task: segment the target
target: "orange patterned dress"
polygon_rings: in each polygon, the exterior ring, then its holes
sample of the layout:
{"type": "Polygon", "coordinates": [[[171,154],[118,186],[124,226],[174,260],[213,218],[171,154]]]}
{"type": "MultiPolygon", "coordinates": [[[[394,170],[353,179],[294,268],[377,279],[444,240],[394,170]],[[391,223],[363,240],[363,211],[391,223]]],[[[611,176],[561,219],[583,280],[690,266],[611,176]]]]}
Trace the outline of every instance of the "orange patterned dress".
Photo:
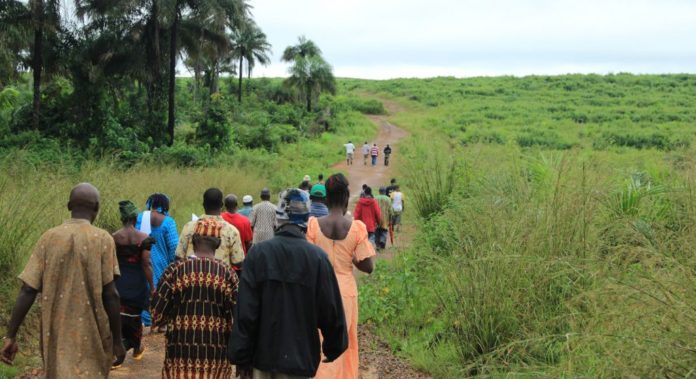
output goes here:
{"type": "Polygon", "coordinates": [[[169,324],[166,339],[165,361],[162,374],[162,378],[231,378],[233,373],[233,365],[229,363],[226,352],[233,321],[233,308],[236,302],[238,287],[238,276],[228,267],[221,262],[213,259],[193,257],[170,265],[161,277],[157,290],[152,302],[152,314],[155,325],[169,324]]]}
{"type": "Polygon", "coordinates": [[[341,240],[332,240],[322,234],[317,218],[310,218],[308,226],[307,237],[308,241],[322,248],[328,255],[337,277],[344,308],[349,340],[347,349],[338,359],[330,363],[321,363],[315,378],[322,379],[354,379],[358,378],[359,368],[358,325],[358,289],[353,273],[353,260],[360,261],[376,255],[374,248],[368,239],[368,234],[365,224],[360,221],[354,221],[345,239],[341,240]]]}

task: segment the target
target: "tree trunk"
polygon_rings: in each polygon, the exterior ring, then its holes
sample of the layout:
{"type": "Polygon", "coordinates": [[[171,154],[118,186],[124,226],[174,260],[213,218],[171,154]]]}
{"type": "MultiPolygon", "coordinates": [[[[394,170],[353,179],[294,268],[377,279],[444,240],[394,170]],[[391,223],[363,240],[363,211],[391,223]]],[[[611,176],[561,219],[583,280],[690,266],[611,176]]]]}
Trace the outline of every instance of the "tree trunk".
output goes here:
{"type": "Polygon", "coordinates": [[[239,72],[238,96],[238,102],[241,103],[242,99],[242,87],[243,69],[242,64],[243,66],[243,54],[240,53],[240,58],[238,70],[239,72]]]}
{"type": "Polygon", "coordinates": [[[307,112],[311,112],[312,108],[311,109],[312,95],[311,90],[310,88],[306,88],[306,98],[307,108],[307,112]]]}
{"type": "Polygon", "coordinates": [[[246,84],[247,95],[250,95],[251,91],[251,80],[250,82],[252,71],[252,66],[248,64],[247,71],[247,86],[246,84]]]}
{"type": "Polygon", "coordinates": [[[32,62],[33,80],[33,102],[32,125],[35,130],[39,130],[41,101],[41,78],[43,66],[43,25],[44,19],[43,0],[35,0],[34,19],[34,42],[32,62]]]}
{"type": "Polygon", "coordinates": [[[168,97],[168,123],[167,128],[169,139],[169,146],[173,145],[174,141],[175,113],[175,100],[176,78],[177,45],[177,34],[179,19],[180,16],[178,7],[176,7],[173,23],[171,27],[170,40],[169,84],[168,97]]]}
{"type": "Polygon", "coordinates": [[[210,78],[209,96],[208,101],[212,95],[218,92],[219,72],[218,62],[214,62],[212,66],[210,78]]]}
{"type": "Polygon", "coordinates": [[[193,103],[197,105],[197,101],[199,98],[200,89],[201,75],[200,58],[196,58],[194,66],[194,86],[193,103]]]}
{"type": "MultiPolygon", "coordinates": [[[[145,85],[147,92],[148,122],[151,123],[159,119],[159,113],[161,109],[161,91],[164,86],[162,81],[161,68],[160,30],[159,17],[159,8],[158,6],[159,0],[152,0],[151,5],[150,13],[147,26],[149,36],[148,41],[147,67],[149,74],[145,79],[145,85]],[[155,118],[155,112],[158,114],[155,118]]],[[[152,137],[159,142],[161,130],[157,131],[157,138],[152,137]]],[[[157,124],[158,129],[161,126],[159,120],[157,124]]]]}

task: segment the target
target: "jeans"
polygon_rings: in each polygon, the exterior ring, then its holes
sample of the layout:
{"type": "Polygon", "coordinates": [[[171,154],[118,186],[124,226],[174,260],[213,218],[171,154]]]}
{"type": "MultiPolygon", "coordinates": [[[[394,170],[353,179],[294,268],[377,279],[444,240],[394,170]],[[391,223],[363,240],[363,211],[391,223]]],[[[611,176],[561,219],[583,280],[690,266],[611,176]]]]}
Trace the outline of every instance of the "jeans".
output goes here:
{"type": "Polygon", "coordinates": [[[375,166],[377,163],[377,156],[373,156],[371,157],[372,159],[372,166],[375,166]]]}
{"type": "Polygon", "coordinates": [[[369,242],[373,244],[374,247],[375,243],[375,232],[368,232],[368,238],[369,242]]]}

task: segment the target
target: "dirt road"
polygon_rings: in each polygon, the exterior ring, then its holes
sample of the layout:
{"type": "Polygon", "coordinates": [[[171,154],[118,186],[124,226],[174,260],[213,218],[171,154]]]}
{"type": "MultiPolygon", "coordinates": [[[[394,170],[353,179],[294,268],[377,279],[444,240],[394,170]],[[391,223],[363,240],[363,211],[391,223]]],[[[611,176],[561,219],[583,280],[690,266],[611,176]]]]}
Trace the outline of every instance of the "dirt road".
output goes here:
{"type": "MultiPolygon", "coordinates": [[[[389,167],[383,166],[383,156],[377,166],[372,167],[369,162],[367,166],[363,164],[362,157],[357,154],[353,165],[347,166],[345,160],[333,167],[338,170],[347,172],[354,200],[358,199],[362,183],[369,184],[376,192],[380,185],[386,185],[391,178],[390,173],[394,163],[398,164],[399,154],[398,142],[409,134],[405,131],[389,123],[386,116],[370,116],[371,120],[380,127],[377,138],[369,144],[376,143],[381,149],[388,143],[393,147],[392,161],[389,167]]],[[[364,379],[400,378],[429,378],[425,374],[415,371],[403,360],[396,357],[384,343],[377,338],[367,328],[360,328],[360,342],[361,358],[360,377],[364,379]]],[[[135,361],[129,356],[122,367],[112,372],[111,378],[159,378],[164,357],[164,338],[162,334],[151,334],[144,337],[146,352],[142,360],[135,361]]],[[[397,104],[385,103],[386,108],[391,112],[398,111],[397,104]]],[[[355,141],[356,145],[360,144],[359,149],[363,141],[355,141]]],[[[382,256],[391,256],[387,253],[382,256]]]]}
{"type": "Polygon", "coordinates": [[[340,163],[335,165],[334,169],[343,171],[347,173],[353,201],[357,200],[360,193],[362,184],[366,184],[371,187],[376,192],[380,186],[384,186],[388,185],[391,178],[391,168],[399,164],[399,141],[409,135],[406,131],[393,125],[387,120],[387,116],[369,116],[372,122],[378,125],[380,128],[377,138],[371,141],[366,141],[371,145],[375,142],[380,149],[380,154],[377,165],[372,167],[369,159],[366,166],[363,162],[363,158],[361,149],[364,141],[353,141],[357,148],[354,160],[353,165],[348,166],[345,160],[340,163]],[[390,166],[384,166],[384,160],[382,150],[388,143],[392,148],[392,155],[390,159],[390,166]]]}

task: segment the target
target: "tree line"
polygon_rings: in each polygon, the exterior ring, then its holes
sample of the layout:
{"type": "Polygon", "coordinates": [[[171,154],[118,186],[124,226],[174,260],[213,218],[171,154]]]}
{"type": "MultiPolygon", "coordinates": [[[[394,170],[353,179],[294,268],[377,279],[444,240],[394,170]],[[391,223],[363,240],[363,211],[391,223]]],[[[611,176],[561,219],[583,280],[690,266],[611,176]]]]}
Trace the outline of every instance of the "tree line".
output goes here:
{"type": "MultiPolygon", "coordinates": [[[[66,6],[58,0],[6,0],[0,3],[0,89],[17,82],[30,70],[32,78],[32,106],[16,111],[13,117],[18,128],[60,134],[79,134],[96,128],[95,137],[109,133],[109,127],[114,121],[157,144],[173,144],[177,113],[177,91],[176,68],[180,61],[193,73],[193,100],[205,111],[212,95],[218,92],[221,75],[238,75],[237,102],[242,103],[242,82],[245,74],[249,79],[255,66],[270,64],[271,47],[266,35],[253,19],[252,8],[246,0],[74,0],[66,6]],[[69,91],[71,96],[60,96],[69,91]],[[55,113],[64,113],[56,118],[55,113]]],[[[298,44],[287,48],[282,57],[283,61],[291,63],[290,76],[284,83],[304,104],[307,112],[313,111],[313,102],[321,91],[335,92],[335,83],[331,67],[323,58],[320,49],[310,40],[300,36],[298,44]]]]}

